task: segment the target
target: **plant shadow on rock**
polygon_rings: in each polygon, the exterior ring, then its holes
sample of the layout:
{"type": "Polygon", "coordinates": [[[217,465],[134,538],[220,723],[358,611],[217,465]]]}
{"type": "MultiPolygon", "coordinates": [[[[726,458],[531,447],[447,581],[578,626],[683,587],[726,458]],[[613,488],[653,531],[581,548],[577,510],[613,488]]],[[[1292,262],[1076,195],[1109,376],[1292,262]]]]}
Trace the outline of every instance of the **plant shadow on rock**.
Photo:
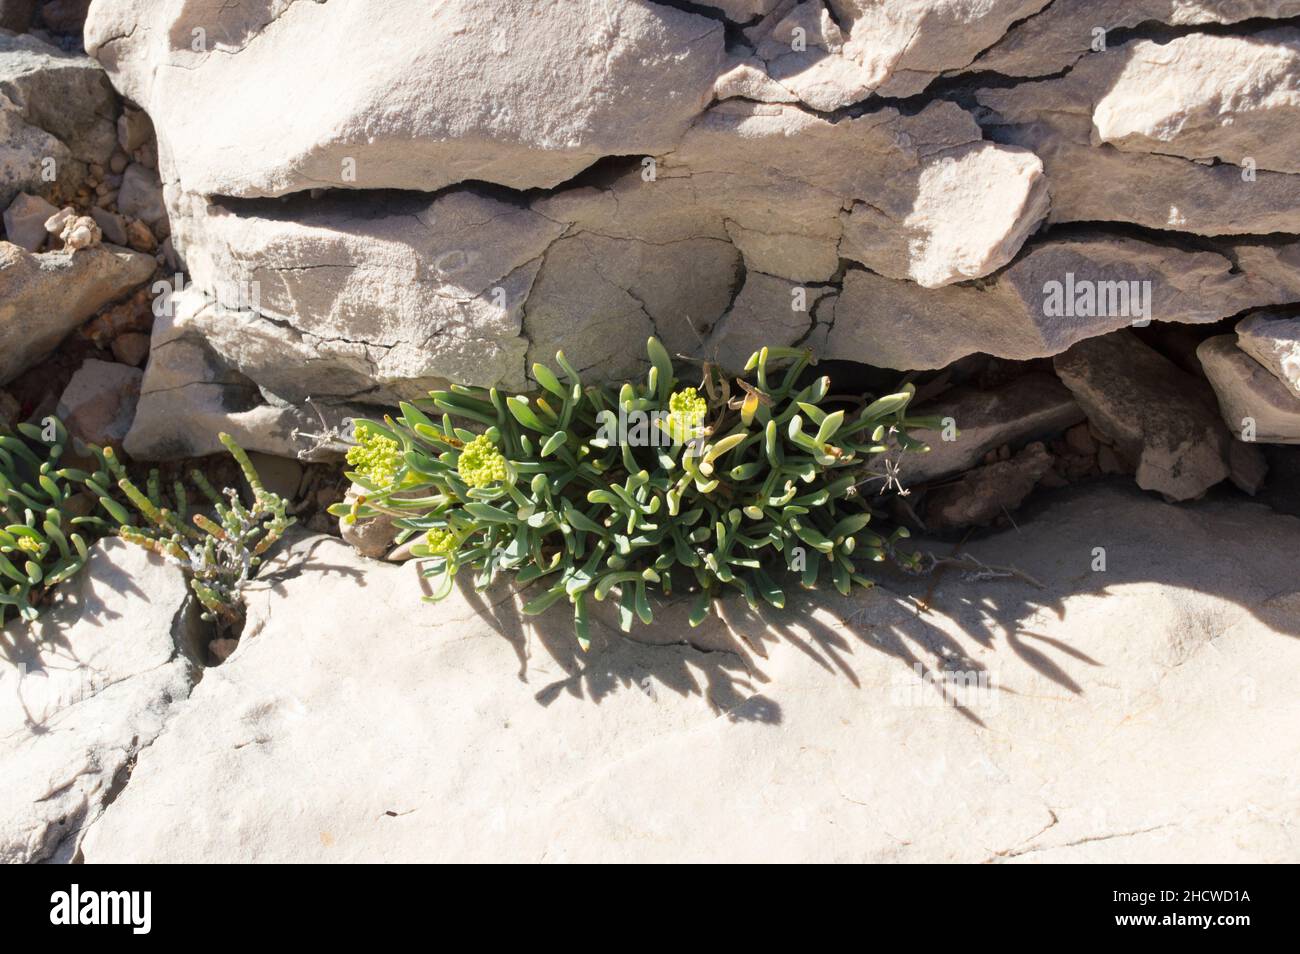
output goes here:
{"type": "MultiPolygon", "coordinates": [[[[638,688],[652,697],[660,687],[684,696],[699,695],[727,719],[777,725],[783,721],[776,680],[768,675],[770,651],[782,643],[797,649],[828,674],[864,687],[854,657],[865,647],[895,659],[905,669],[931,677],[946,671],[989,673],[989,654],[1009,652],[1020,662],[1073,695],[1085,694],[1071,670],[1106,667],[1107,661],[1036,629],[1044,616],[1066,619],[1068,600],[1091,595],[1122,599],[1133,586],[1147,584],[1217,598],[1261,619],[1282,636],[1300,637],[1295,557],[1280,561],[1278,555],[1299,553],[1300,523],[1225,492],[1193,505],[1168,505],[1119,478],[1047,492],[1025,509],[1017,527],[971,541],[960,549],[990,567],[1016,567],[1043,584],[1042,589],[1016,578],[982,579],[979,567],[942,566],[931,575],[906,578],[896,571],[880,574],[878,587],[847,599],[832,591],[793,591],[786,609],[751,609],[740,598],[723,600],[716,615],[694,630],[687,623],[689,596],[656,606],[656,623],[624,635],[618,631],[612,600],[596,605],[590,650],[584,653],[573,639],[571,615],[562,609],[526,619],[518,610],[528,597],[503,584],[479,593],[463,580],[457,584],[468,604],[514,647],[520,662],[519,679],[527,681],[528,659],[538,645],[569,675],[537,689],[536,700],[545,707],[565,693],[599,703],[620,689],[638,688]],[[1095,547],[1106,549],[1106,570],[1094,571],[1095,547]]],[[[1197,629],[1190,609],[1178,622],[1195,639],[1208,642],[1232,622],[1226,605],[1218,624],[1197,629]]],[[[985,721],[951,695],[938,678],[925,683],[966,719],[983,728],[985,721]]],[[[956,553],[953,543],[916,541],[942,560],[956,553]]],[[[995,691],[1015,693],[1015,686],[998,684],[995,691]]]]}

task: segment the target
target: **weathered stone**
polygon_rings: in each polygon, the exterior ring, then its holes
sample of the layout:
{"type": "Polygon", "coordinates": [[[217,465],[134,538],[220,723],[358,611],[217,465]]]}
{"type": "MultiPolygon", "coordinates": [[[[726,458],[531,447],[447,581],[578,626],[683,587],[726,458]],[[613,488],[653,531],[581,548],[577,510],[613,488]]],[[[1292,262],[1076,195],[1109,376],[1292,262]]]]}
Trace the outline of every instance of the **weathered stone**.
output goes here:
{"type": "Polygon", "coordinates": [[[1300,245],[1240,244],[1225,248],[1225,253],[1196,251],[1128,238],[1087,236],[1044,240],[1032,246],[993,279],[980,286],[958,285],[932,290],[862,271],[849,271],[835,305],[825,356],[901,369],[940,368],[965,355],[979,352],[1020,360],[1052,356],[1082,340],[1147,320],[1208,324],[1256,305],[1300,300],[1300,279],[1290,265],[1300,258],[1300,245]]]}
{"type": "Polygon", "coordinates": [[[107,163],[114,139],[113,123],[117,99],[102,68],[86,56],[65,53],[29,35],[0,35],[0,206],[7,206],[19,192],[46,195],[52,186],[70,187],[82,180],[87,162],[107,163]]]}
{"type": "Polygon", "coordinates": [[[1251,161],[1257,168],[1290,173],[1300,172],[1300,93],[1300,30],[1285,28],[1239,37],[1194,34],[1159,43],[1139,40],[1122,48],[1122,68],[1095,104],[1092,116],[1096,139],[1126,151],[1181,156],[1192,160],[1217,159],[1241,166],[1251,161]]]}
{"type": "Polygon", "coordinates": [[[1049,0],[988,0],[958,4],[942,0],[905,0],[886,4],[868,0],[814,0],[808,3],[775,5],[772,14],[747,34],[772,78],[816,110],[828,111],[847,106],[873,94],[903,98],[920,92],[943,71],[963,68],[1004,34],[1009,26],[1046,6],[1049,0]]]}
{"type": "Polygon", "coordinates": [[[72,861],[87,826],[95,820],[128,777],[137,756],[157,738],[173,705],[188,696],[195,677],[185,656],[197,643],[197,614],[187,611],[188,587],[181,571],[141,548],[111,537],[94,545],[86,566],[55,593],[54,601],[34,624],[11,621],[0,639],[0,775],[0,862],[72,861]]]}
{"type": "Polygon", "coordinates": [[[1042,443],[1034,442],[1009,459],[984,465],[966,473],[958,480],[933,490],[926,498],[926,525],[935,530],[987,524],[1018,508],[1053,466],[1053,458],[1042,443]]]}
{"type": "Polygon", "coordinates": [[[1224,422],[1232,435],[1267,443],[1300,443],[1300,399],[1262,365],[1238,347],[1237,340],[1232,334],[1209,338],[1198,347],[1197,354],[1217,396],[1224,422]]]}
{"type": "Polygon", "coordinates": [[[45,222],[58,212],[57,208],[41,197],[20,193],[10,204],[3,215],[5,235],[7,240],[29,252],[38,252],[48,238],[45,222]]]}
{"type": "Polygon", "coordinates": [[[0,0],[0,29],[8,30],[17,33],[22,33],[30,28],[38,0],[0,0]]]}
{"type": "Polygon", "coordinates": [[[1244,319],[1236,325],[1237,346],[1262,365],[1296,396],[1300,397],[1300,318],[1275,316],[1264,313],[1257,313],[1244,319]]]}
{"type": "Polygon", "coordinates": [[[1182,0],[1055,0],[1035,15],[1016,24],[977,58],[968,69],[973,72],[988,71],[1016,77],[1044,76],[1065,70],[1090,53],[1098,39],[1097,30],[1113,31],[1136,27],[1153,21],[1178,26],[1205,24],[1231,24],[1255,18],[1288,18],[1300,15],[1300,2],[1296,0],[1233,0],[1227,3],[1187,3],[1182,0]]]}
{"type": "Polygon", "coordinates": [[[0,243],[0,383],[5,383],[52,351],[63,337],[104,306],[126,295],[149,278],[156,266],[152,258],[124,250],[98,247],[76,252],[66,250],[33,255],[9,243],[0,243]]]}
{"type": "Polygon", "coordinates": [[[528,0],[458,0],[431,8],[422,0],[388,0],[381,23],[357,4],[300,3],[233,7],[210,3],[124,2],[96,4],[86,24],[86,48],[105,65],[122,91],[148,111],[158,132],[164,177],[191,193],[226,196],[275,196],[317,188],[434,190],[473,179],[522,189],[558,185],[606,155],[656,155],[671,148],[707,102],[724,57],[722,22],[652,2],[538,5],[528,0]],[[209,50],[171,43],[172,36],[190,37],[193,27],[205,28],[209,50]],[[301,70],[301,62],[329,62],[328,70],[301,70]]]}
{"type": "Polygon", "coordinates": [[[152,227],[167,220],[162,186],[156,170],[150,169],[137,162],[129,164],[123,175],[117,202],[118,211],[124,215],[141,220],[152,227]]]}
{"type": "Polygon", "coordinates": [[[342,445],[317,439],[329,428],[344,433],[343,420],[365,414],[360,407],[313,401],[313,408],[269,402],[253,382],[223,361],[211,348],[199,325],[200,315],[217,307],[192,288],[171,296],[171,314],[164,313],[155,319],[149,360],[142,383],[136,416],[123,444],[127,454],[139,460],[173,460],[225,452],[217,437],[223,431],[231,434],[246,450],[255,450],[284,457],[299,457],[305,460],[336,459],[344,452],[342,445]]]}
{"type": "Polygon", "coordinates": [[[827,292],[826,288],[804,288],[782,279],[750,271],[741,290],[731,308],[719,322],[706,342],[698,350],[701,355],[736,374],[742,373],[750,356],[761,348],[793,345],[803,339],[813,325],[813,314],[819,301],[827,292]]]}
{"type": "Polygon", "coordinates": [[[658,624],[622,637],[597,618],[590,652],[577,650],[567,610],[523,618],[510,592],[455,592],[439,606],[422,605],[419,568],[366,562],[340,542],[315,536],[272,561],[250,593],[249,626],[234,655],[206,676],[157,741],[141,754],[129,783],[82,843],[86,862],[566,860],[570,861],[1300,861],[1286,828],[1296,812],[1300,740],[1291,728],[1300,666],[1300,612],[1293,561],[1277,558],[1300,547],[1300,522],[1234,499],[1174,507],[1117,485],[1064,490],[1044,512],[1005,533],[969,542],[962,550],[990,567],[1015,566],[1042,583],[1042,590],[1011,577],[969,582],[956,570],[910,584],[923,612],[893,582],[845,600],[832,593],[794,599],[784,612],[751,613],[738,598],[724,607],[729,624],[684,625],[690,598],[656,609],[658,624]],[[1106,550],[1106,572],[1093,575],[1097,546],[1106,550]]]}
{"type": "Polygon", "coordinates": [[[138,367],[143,364],[149,353],[150,342],[149,335],[141,332],[127,332],[114,338],[112,345],[112,351],[115,359],[123,364],[133,367],[138,367]]]}
{"type": "Polygon", "coordinates": [[[945,440],[943,431],[915,430],[911,435],[930,446],[929,452],[896,455],[904,485],[925,483],[962,472],[977,464],[988,452],[1006,445],[1017,447],[1029,441],[1045,439],[1084,419],[1084,413],[1069,390],[1052,374],[1031,371],[995,389],[980,389],[963,386],[946,393],[939,400],[919,405],[914,412],[916,416],[950,418],[956,431],[952,440],[945,440]]]}
{"type": "Polygon", "coordinates": [[[546,249],[563,232],[563,226],[536,213],[471,191],[456,190],[431,199],[407,198],[361,204],[348,198],[272,208],[256,214],[210,206],[173,224],[196,286],[230,305],[238,315],[217,315],[206,329],[217,352],[259,384],[288,399],[366,395],[368,399],[419,396],[442,381],[523,386],[526,340],[521,336],[522,310],[546,249]]]}
{"type": "MultiPolygon", "coordinates": [[[[1140,46],[1131,44],[1086,59],[1064,78],[977,91],[976,99],[990,110],[980,118],[989,136],[998,142],[1031,149],[1040,157],[1051,185],[1052,199],[1048,222],[1130,222],[1156,229],[1185,231],[1206,235],[1261,234],[1275,232],[1300,232],[1300,177],[1224,164],[1212,165],[1167,155],[1127,152],[1097,142],[1093,119],[1095,105],[1105,99],[1140,46]]],[[[1196,69],[1171,70],[1169,82],[1177,84],[1186,72],[1197,73],[1196,69]]]]}
{"type": "Polygon", "coordinates": [[[839,253],[864,264],[877,273],[894,278],[909,279],[927,289],[988,275],[1007,264],[1047,214],[1050,202],[1041,162],[1031,152],[980,142],[950,150],[926,163],[917,179],[915,193],[858,202],[846,213],[839,253]]]}
{"type": "Polygon", "coordinates": [[[1058,374],[1095,425],[1113,439],[1121,454],[1137,461],[1137,485],[1175,500],[1196,499],[1229,475],[1228,456],[1231,438],[1216,414],[1204,383],[1189,375],[1126,331],[1081,342],[1053,360],[1058,374]]]}
{"type": "Polygon", "coordinates": [[[124,221],[120,215],[101,208],[91,208],[91,216],[101,230],[104,241],[114,245],[125,246],[128,242],[128,237],[124,221]]]}
{"type": "Polygon", "coordinates": [[[56,412],[72,435],[84,442],[100,446],[121,445],[133,421],[140,392],[142,371],[124,364],[88,359],[78,369],[63,392],[56,412]]]}

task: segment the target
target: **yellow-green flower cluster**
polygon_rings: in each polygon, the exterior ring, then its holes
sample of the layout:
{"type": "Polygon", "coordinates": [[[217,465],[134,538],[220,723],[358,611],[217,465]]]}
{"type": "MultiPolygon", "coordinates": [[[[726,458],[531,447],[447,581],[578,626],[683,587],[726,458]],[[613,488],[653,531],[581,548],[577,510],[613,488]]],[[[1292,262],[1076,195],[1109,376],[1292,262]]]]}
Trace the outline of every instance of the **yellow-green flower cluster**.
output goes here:
{"type": "Polygon", "coordinates": [[[348,464],[359,474],[379,487],[390,487],[395,479],[397,470],[401,462],[400,445],[395,441],[372,429],[359,427],[356,435],[358,443],[348,450],[346,457],[348,464]]]}
{"type": "Polygon", "coordinates": [[[479,435],[467,444],[461,451],[458,464],[458,472],[461,478],[471,488],[485,487],[495,482],[506,480],[507,475],[506,460],[486,435],[479,435]]]}
{"type": "Polygon", "coordinates": [[[707,411],[707,401],[699,396],[694,386],[671,394],[669,401],[670,421],[669,425],[671,436],[676,440],[685,441],[695,437],[705,418],[707,411]]]}
{"type": "Polygon", "coordinates": [[[426,532],[426,542],[432,554],[450,556],[457,549],[459,542],[457,535],[451,530],[447,528],[432,528],[426,532]]]}
{"type": "Polygon", "coordinates": [[[24,535],[18,537],[17,542],[18,548],[38,557],[43,555],[43,548],[40,542],[30,537],[24,535]]]}

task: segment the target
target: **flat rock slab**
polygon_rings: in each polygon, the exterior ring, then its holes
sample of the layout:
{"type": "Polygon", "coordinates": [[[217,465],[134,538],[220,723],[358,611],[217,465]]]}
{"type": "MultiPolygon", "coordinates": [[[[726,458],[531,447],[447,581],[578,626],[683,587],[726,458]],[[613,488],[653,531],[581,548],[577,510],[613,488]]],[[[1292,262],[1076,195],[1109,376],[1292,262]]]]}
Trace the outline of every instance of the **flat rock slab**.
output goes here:
{"type": "Polygon", "coordinates": [[[141,548],[111,537],[95,545],[84,569],[57,593],[54,604],[32,625],[14,620],[0,632],[0,795],[0,863],[66,861],[74,858],[84,827],[98,815],[128,777],[135,758],[161,732],[169,706],[189,694],[194,674],[184,655],[194,637],[197,615],[187,611],[188,588],[181,571],[141,548]]]}
{"type": "Polygon", "coordinates": [[[1300,521],[1236,499],[1174,507],[1128,487],[1100,484],[1063,491],[1019,529],[969,545],[969,553],[990,565],[1015,564],[1043,582],[1042,590],[1012,577],[973,582],[951,567],[934,579],[898,581],[848,600],[826,595],[765,619],[729,603],[729,622],[688,629],[683,605],[668,607],[633,640],[597,624],[590,653],[577,651],[567,612],[524,623],[508,590],[421,606],[417,568],[368,563],[331,538],[309,537],[268,566],[250,597],[248,632],[229,662],[210,671],[138,762],[130,782],[83,842],[87,862],[570,860],[1135,861],[1298,861],[1300,850],[1287,834],[1300,810],[1300,702],[1293,688],[1300,673],[1300,521]]]}

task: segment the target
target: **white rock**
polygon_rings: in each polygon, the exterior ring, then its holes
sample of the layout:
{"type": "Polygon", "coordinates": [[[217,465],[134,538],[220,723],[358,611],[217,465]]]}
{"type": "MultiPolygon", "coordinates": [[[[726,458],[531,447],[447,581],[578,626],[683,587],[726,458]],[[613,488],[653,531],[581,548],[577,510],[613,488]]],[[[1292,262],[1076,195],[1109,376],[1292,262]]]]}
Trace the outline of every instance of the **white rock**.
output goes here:
{"type": "Polygon", "coordinates": [[[188,587],[181,571],[139,547],[111,538],[94,545],[87,565],[55,594],[54,602],[33,625],[11,621],[0,640],[0,772],[6,781],[0,788],[0,862],[72,861],[86,826],[96,819],[130,776],[133,760],[157,738],[173,705],[189,694],[195,674],[185,655],[197,649],[197,614],[187,611],[188,587]]]}
{"type": "Polygon", "coordinates": [[[423,606],[417,567],[369,563],[333,539],[311,538],[273,566],[288,571],[253,589],[247,634],[226,664],[209,671],[161,737],[141,755],[130,782],[82,843],[87,863],[141,861],[1042,861],[1300,861],[1286,827],[1299,809],[1296,681],[1300,674],[1300,598],[1292,562],[1276,558],[1300,546],[1300,521],[1233,500],[1176,508],[1128,489],[1093,487],[1065,492],[1044,514],[1007,533],[968,544],[970,553],[991,565],[1015,565],[1045,583],[1045,591],[1010,579],[968,584],[955,572],[914,584],[929,612],[885,586],[846,601],[830,593],[760,620],[738,603],[726,607],[732,625],[684,626],[684,605],[658,611],[659,623],[623,639],[598,620],[590,653],[575,649],[570,613],[523,619],[507,591],[423,606]],[[1104,592],[1081,592],[1099,547],[1105,548],[1104,592]],[[965,709],[942,703],[943,670],[962,676],[947,689],[965,709]]]}
{"type": "Polygon", "coordinates": [[[33,255],[9,243],[0,242],[0,384],[5,383],[50,353],[63,337],[104,306],[122,297],[146,281],[155,270],[154,258],[126,250],[97,247],[78,252],[65,250],[33,255]]]}
{"type": "Polygon", "coordinates": [[[434,190],[471,179],[520,189],[555,186],[607,155],[654,155],[670,149],[709,100],[723,57],[723,23],[664,5],[632,2],[538,5],[530,0],[454,0],[431,9],[424,0],[387,0],[382,18],[355,4],[300,3],[216,8],[176,0],[119,0],[95,5],[86,23],[86,48],[104,64],[119,88],[149,113],[157,130],[164,178],[195,194],[227,196],[274,196],[317,188],[434,190]],[[170,40],[202,26],[210,49],[198,52],[170,40]],[[328,63],[328,69],[302,69],[303,63],[328,63]]]}
{"type": "Polygon", "coordinates": [[[1123,47],[1123,66],[1104,95],[1094,104],[1093,121],[1097,138],[1124,151],[1178,155],[1190,159],[1218,159],[1240,166],[1251,160],[1258,169],[1297,173],[1300,169],[1300,30],[1285,28],[1239,37],[1192,34],[1161,43],[1138,41],[1123,47]]]}
{"type": "Polygon", "coordinates": [[[1259,312],[1244,319],[1236,325],[1237,346],[1262,365],[1297,396],[1300,397],[1300,318],[1275,316],[1259,312]]]}
{"type": "Polygon", "coordinates": [[[1300,443],[1300,399],[1254,358],[1240,349],[1233,335],[1220,335],[1206,340],[1197,348],[1197,355],[1216,393],[1224,421],[1230,433],[1240,439],[1248,439],[1263,443],[1300,443]]]}
{"type": "Polygon", "coordinates": [[[220,310],[200,292],[192,287],[171,296],[172,312],[159,315],[154,320],[149,356],[134,417],[122,447],[134,459],[152,461],[182,459],[226,452],[217,435],[224,431],[232,435],[246,450],[306,460],[337,460],[346,449],[336,441],[326,444],[314,436],[333,430],[343,434],[345,418],[368,415],[363,407],[319,400],[311,407],[280,402],[271,403],[255,384],[223,360],[212,348],[199,325],[207,312],[220,310]]]}

